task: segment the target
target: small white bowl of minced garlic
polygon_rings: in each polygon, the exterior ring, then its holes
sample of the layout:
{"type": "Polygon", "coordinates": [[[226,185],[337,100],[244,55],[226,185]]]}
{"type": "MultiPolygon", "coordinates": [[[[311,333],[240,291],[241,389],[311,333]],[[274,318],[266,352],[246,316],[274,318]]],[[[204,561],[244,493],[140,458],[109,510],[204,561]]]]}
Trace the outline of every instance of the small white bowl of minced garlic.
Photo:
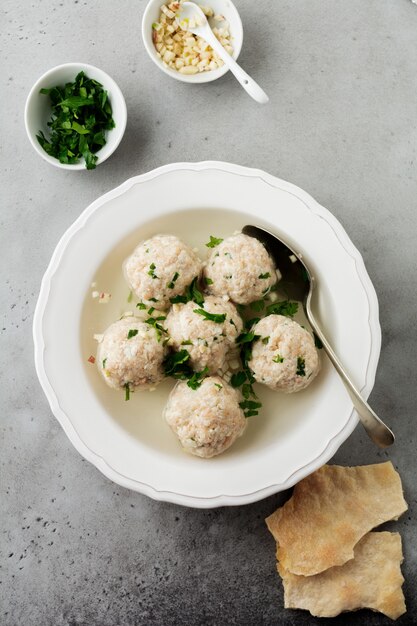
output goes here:
{"type": "MultiPolygon", "coordinates": [[[[162,3],[161,0],[150,0],[144,12],[142,23],[142,35],[145,47],[150,57],[161,70],[168,75],[183,82],[192,83],[201,83],[210,82],[224,75],[228,69],[207,43],[201,38],[181,28],[181,8],[182,0],[162,3]]],[[[225,49],[234,59],[238,58],[242,46],[243,36],[242,23],[237,9],[230,0],[207,0],[207,4],[198,4],[205,14],[214,33],[225,49]]]]}

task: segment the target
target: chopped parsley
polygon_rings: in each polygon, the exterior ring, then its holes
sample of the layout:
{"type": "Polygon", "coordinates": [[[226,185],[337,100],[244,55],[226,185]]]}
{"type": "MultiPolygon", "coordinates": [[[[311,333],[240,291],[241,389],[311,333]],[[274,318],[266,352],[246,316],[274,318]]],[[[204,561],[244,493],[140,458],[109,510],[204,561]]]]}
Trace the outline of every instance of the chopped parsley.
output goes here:
{"type": "Polygon", "coordinates": [[[145,310],[146,309],[146,305],[142,302],[140,302],[136,304],[136,307],[142,310],[145,310]]]}
{"type": "Polygon", "coordinates": [[[134,337],[138,334],[138,330],[136,329],[131,329],[128,331],[127,338],[128,340],[134,337]]]}
{"type": "Polygon", "coordinates": [[[241,386],[245,383],[246,379],[246,374],[243,370],[233,374],[230,381],[232,387],[237,388],[241,386]]]}
{"type": "Polygon", "coordinates": [[[166,316],[159,316],[155,318],[152,316],[143,321],[147,324],[154,327],[156,334],[157,340],[159,343],[163,332],[164,333],[167,334],[167,333],[166,329],[158,322],[166,320],[166,316]]]}
{"type": "Polygon", "coordinates": [[[110,131],[116,126],[112,116],[112,109],[107,93],[99,82],[89,77],[82,71],[77,74],[73,82],[69,82],[64,85],[41,89],[39,93],[49,96],[52,109],[52,117],[47,124],[50,129],[50,135],[48,139],[41,130],[36,136],[39,143],[45,152],[65,164],[77,164],[80,159],[84,159],[87,169],[95,169],[98,158],[96,154],[106,143],[106,131],[110,131]]]}
{"type": "Polygon", "coordinates": [[[152,316],[152,315],[155,310],[155,306],[154,308],[153,306],[149,308],[148,311],[147,311],[150,316],[152,316]]]}
{"type": "Polygon", "coordinates": [[[271,274],[268,272],[261,274],[257,277],[260,279],[267,279],[271,277],[271,274]]]}
{"type": "Polygon", "coordinates": [[[268,344],[270,337],[268,336],[263,338],[262,337],[262,342],[264,345],[268,344]]]}
{"type": "Polygon", "coordinates": [[[256,415],[258,415],[258,409],[262,407],[262,403],[246,399],[238,404],[243,409],[245,417],[247,418],[256,415]]]}
{"type": "Polygon", "coordinates": [[[181,345],[193,345],[193,342],[190,340],[185,340],[181,342],[181,345]]]}
{"type": "Polygon", "coordinates": [[[103,359],[102,362],[102,368],[105,369],[107,358],[107,357],[103,359]]]}
{"type": "Polygon", "coordinates": [[[193,374],[192,368],[189,364],[190,355],[187,350],[184,349],[177,352],[173,352],[168,355],[164,362],[164,372],[166,376],[170,376],[182,380],[191,378],[193,374]]]}
{"type": "Polygon", "coordinates": [[[241,345],[243,344],[250,343],[260,338],[260,336],[256,335],[254,331],[251,331],[242,333],[237,337],[236,342],[241,345]]]}
{"type": "Polygon", "coordinates": [[[217,314],[211,313],[207,311],[202,308],[198,309],[194,309],[193,312],[202,316],[208,321],[212,321],[216,323],[223,323],[226,319],[226,313],[221,314],[217,314]]]}
{"type": "Polygon", "coordinates": [[[223,388],[223,386],[221,384],[215,383],[214,384],[219,390],[223,388]]]}
{"type": "Polygon", "coordinates": [[[195,390],[199,388],[208,372],[208,367],[206,366],[202,371],[198,372],[194,372],[194,374],[188,379],[187,384],[191,389],[195,390]]]}
{"type": "Polygon", "coordinates": [[[210,241],[204,245],[209,248],[213,248],[217,246],[221,243],[223,242],[223,240],[222,238],[218,238],[211,236],[210,237],[210,241]]]}
{"type": "Polygon", "coordinates": [[[183,295],[178,295],[169,299],[172,304],[181,303],[185,304],[190,301],[193,301],[200,306],[202,306],[204,302],[204,297],[202,292],[198,288],[198,277],[195,277],[191,283],[186,289],[183,295]]]}
{"type": "Polygon", "coordinates": [[[127,298],[127,302],[130,303],[132,300],[133,296],[133,292],[131,291],[130,291],[127,298]]]}
{"type": "Polygon", "coordinates": [[[231,318],[229,321],[231,325],[233,325],[237,330],[237,327],[233,319],[231,318]]]}
{"type": "Polygon", "coordinates": [[[155,273],[156,266],[153,262],[149,267],[148,275],[152,277],[152,279],[157,279],[158,277],[155,273]]]}
{"type": "Polygon", "coordinates": [[[313,332],[315,346],[317,349],[321,349],[323,348],[323,344],[319,337],[314,333],[313,332]]]}
{"type": "Polygon", "coordinates": [[[250,305],[250,308],[256,312],[259,312],[263,310],[265,306],[265,302],[263,299],[252,302],[250,305]]]}
{"type": "Polygon", "coordinates": [[[281,363],[285,360],[284,359],[281,355],[277,354],[272,360],[273,362],[277,363],[281,363]]]}
{"type": "Polygon", "coordinates": [[[304,377],[306,375],[305,370],[305,359],[299,356],[298,358],[297,356],[297,368],[296,375],[304,377]]]}
{"type": "Polygon", "coordinates": [[[298,309],[298,302],[292,302],[288,300],[284,300],[286,301],[276,302],[271,304],[267,306],[266,311],[266,315],[274,314],[292,317],[297,313],[298,309]]]}
{"type": "Polygon", "coordinates": [[[177,272],[176,271],[172,278],[170,282],[168,283],[167,284],[167,288],[172,289],[174,288],[175,284],[175,283],[179,277],[179,273],[177,272]]]}
{"type": "Polygon", "coordinates": [[[158,302],[158,299],[157,299],[153,297],[148,299],[150,300],[149,301],[156,303],[158,302]]]}
{"type": "MultiPolygon", "coordinates": [[[[258,410],[262,405],[258,400],[255,392],[253,386],[255,379],[251,370],[248,364],[252,355],[252,343],[261,337],[254,332],[250,330],[251,326],[249,324],[249,330],[240,334],[236,341],[240,346],[240,352],[243,368],[242,370],[232,375],[231,382],[232,387],[236,388],[240,387],[244,400],[240,405],[244,411],[245,417],[250,417],[259,414],[258,410]],[[248,400],[252,398],[255,400],[248,400]]],[[[258,321],[258,317],[252,321],[252,323],[258,321]]],[[[246,323],[250,324],[251,320],[246,323]]]]}
{"type": "Polygon", "coordinates": [[[125,401],[129,401],[130,399],[130,383],[128,382],[124,385],[125,393],[125,401]]]}
{"type": "Polygon", "coordinates": [[[208,286],[213,284],[213,280],[212,279],[208,277],[204,277],[204,281],[206,285],[207,286],[208,286]]]}

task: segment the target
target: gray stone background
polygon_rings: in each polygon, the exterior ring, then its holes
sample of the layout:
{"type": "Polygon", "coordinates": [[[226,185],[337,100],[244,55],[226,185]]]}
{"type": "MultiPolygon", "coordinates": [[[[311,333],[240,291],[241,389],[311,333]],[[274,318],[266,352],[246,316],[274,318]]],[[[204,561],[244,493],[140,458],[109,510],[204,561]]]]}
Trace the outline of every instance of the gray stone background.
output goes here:
{"type": "MultiPolygon", "coordinates": [[[[2,308],[0,372],[2,449],[1,460],[1,625],[92,626],[235,624],[303,625],[325,623],[303,612],[284,611],[282,586],[275,572],[274,544],[262,520],[284,500],[282,494],[246,507],[199,511],[156,502],[111,483],[75,452],[49,409],[34,373],[31,332],[32,316],[41,279],[58,238],[89,203],[129,177],[171,161],[220,159],[260,168],[303,187],[338,217],[363,255],[380,300],[383,347],[372,403],[394,428],[398,441],[387,453],[376,450],[359,427],[333,459],[340,464],[366,464],[390,458],[401,473],[410,509],[398,523],[387,526],[401,531],[404,544],[405,593],[409,611],[398,624],[417,624],[416,483],[416,275],[417,7],[408,0],[235,0],[246,31],[240,62],[268,91],[272,103],[262,108],[251,101],[229,74],[213,84],[193,87],[178,83],[159,72],[146,55],[139,31],[145,0],[110,1],[3,0],[1,26],[1,302],[2,308]],[[125,94],[128,108],[127,132],[116,154],[94,172],[57,171],[37,156],[25,136],[23,113],[25,98],[34,81],[51,66],[78,59],[101,67],[116,79],[125,94]]],[[[391,621],[369,611],[344,615],[329,623],[341,625],[385,625],[391,621]]]]}

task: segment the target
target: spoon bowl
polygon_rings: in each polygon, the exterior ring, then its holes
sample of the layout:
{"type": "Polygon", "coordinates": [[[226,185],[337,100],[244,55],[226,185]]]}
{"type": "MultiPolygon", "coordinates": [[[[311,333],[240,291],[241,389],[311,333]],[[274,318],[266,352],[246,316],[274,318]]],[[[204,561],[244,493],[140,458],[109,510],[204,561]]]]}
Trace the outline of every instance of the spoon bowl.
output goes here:
{"type": "Polygon", "coordinates": [[[342,363],[334,351],[313,313],[311,304],[314,291],[318,288],[318,281],[304,261],[302,253],[293,249],[280,239],[265,229],[251,225],[247,225],[241,230],[245,234],[258,239],[268,250],[281,274],[280,287],[289,299],[302,302],[306,316],[315,334],[321,342],[328,356],[341,378],[352,400],[353,404],[368,435],[375,444],[382,448],[393,444],[395,438],[393,433],[376,414],[362,397],[346,371],[342,363]]]}

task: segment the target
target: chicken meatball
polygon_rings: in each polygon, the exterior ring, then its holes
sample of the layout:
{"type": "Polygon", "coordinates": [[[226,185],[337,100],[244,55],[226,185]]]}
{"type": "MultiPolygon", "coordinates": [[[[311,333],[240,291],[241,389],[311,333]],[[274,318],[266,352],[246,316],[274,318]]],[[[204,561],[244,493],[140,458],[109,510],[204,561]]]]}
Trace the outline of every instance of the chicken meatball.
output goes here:
{"type": "Polygon", "coordinates": [[[137,318],[130,316],[113,323],[105,332],[98,346],[97,357],[96,361],[100,372],[107,385],[115,389],[149,388],[158,384],[164,376],[163,363],[167,350],[161,337],[156,329],[137,318]]]}
{"type": "Polygon", "coordinates": [[[320,365],[318,353],[311,334],[296,322],[284,316],[278,315],[269,315],[258,322],[254,327],[254,331],[260,338],[255,341],[252,348],[252,356],[248,364],[257,382],[262,383],[275,390],[291,393],[299,391],[307,387],[318,373],[320,365]]]}
{"type": "Polygon", "coordinates": [[[242,435],[246,425],[246,420],[242,410],[239,405],[239,393],[218,376],[212,376],[204,379],[200,387],[194,390],[189,387],[186,382],[178,382],[169,398],[165,411],[165,419],[178,438],[184,450],[199,457],[210,458],[223,452],[233,444],[237,438],[242,435]]]}
{"type": "Polygon", "coordinates": [[[172,235],[157,235],[139,244],[131,255],[124,263],[124,272],[131,289],[143,304],[150,306],[156,303],[157,308],[166,310],[170,305],[170,298],[183,293],[188,285],[201,273],[202,263],[193,250],[176,237],[172,235]]]}
{"type": "Polygon", "coordinates": [[[228,355],[235,345],[235,339],[241,332],[243,328],[243,323],[234,305],[230,302],[215,296],[206,296],[203,307],[198,306],[195,302],[191,301],[186,304],[175,304],[168,314],[165,325],[170,337],[169,344],[176,350],[186,349],[190,355],[190,363],[194,370],[200,371],[207,367],[210,374],[216,373],[220,370],[224,369],[228,355]]]}
{"type": "Polygon", "coordinates": [[[265,247],[255,238],[242,234],[238,234],[227,238],[212,250],[204,270],[208,293],[215,295],[226,295],[236,303],[245,305],[262,298],[277,281],[276,268],[265,247]]]}

